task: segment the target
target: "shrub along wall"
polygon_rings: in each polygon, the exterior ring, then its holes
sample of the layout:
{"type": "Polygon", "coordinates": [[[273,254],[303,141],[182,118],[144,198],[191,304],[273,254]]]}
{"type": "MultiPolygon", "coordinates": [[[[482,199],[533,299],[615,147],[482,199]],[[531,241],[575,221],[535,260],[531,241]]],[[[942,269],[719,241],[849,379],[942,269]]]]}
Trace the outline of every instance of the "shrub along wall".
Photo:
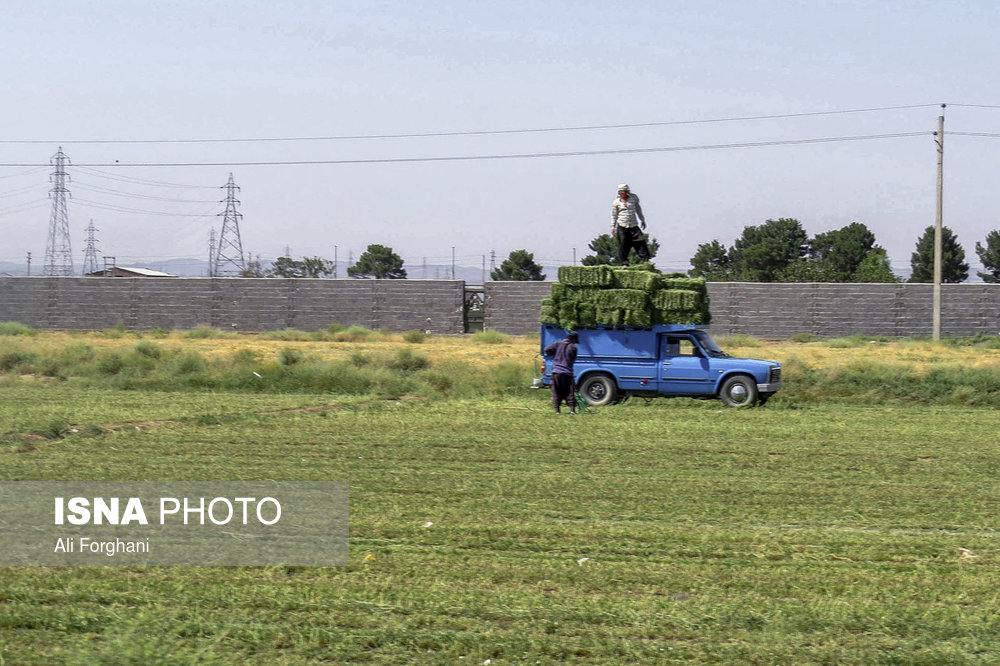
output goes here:
{"type": "Polygon", "coordinates": [[[0,277],[0,321],[16,321],[36,328],[98,330],[123,324],[129,330],[188,329],[203,325],[237,331],[260,331],[293,328],[310,331],[323,329],[334,323],[400,331],[415,329],[444,333],[460,333],[464,331],[463,310],[464,285],[463,281],[194,278],[118,278],[0,277]]]}

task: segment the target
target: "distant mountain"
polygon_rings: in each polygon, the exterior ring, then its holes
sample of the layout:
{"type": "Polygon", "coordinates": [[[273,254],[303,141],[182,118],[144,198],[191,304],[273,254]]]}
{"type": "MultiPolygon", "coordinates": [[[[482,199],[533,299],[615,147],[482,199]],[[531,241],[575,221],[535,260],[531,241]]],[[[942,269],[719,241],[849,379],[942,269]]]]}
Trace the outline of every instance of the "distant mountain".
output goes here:
{"type": "Polygon", "coordinates": [[[178,258],[157,262],[140,262],[134,265],[130,264],[133,267],[147,268],[183,277],[208,277],[209,273],[209,265],[207,261],[198,259],[188,258],[178,258]]]}
{"type": "Polygon", "coordinates": [[[26,263],[17,264],[9,262],[0,262],[0,276],[22,276],[26,274],[26,263]]]}

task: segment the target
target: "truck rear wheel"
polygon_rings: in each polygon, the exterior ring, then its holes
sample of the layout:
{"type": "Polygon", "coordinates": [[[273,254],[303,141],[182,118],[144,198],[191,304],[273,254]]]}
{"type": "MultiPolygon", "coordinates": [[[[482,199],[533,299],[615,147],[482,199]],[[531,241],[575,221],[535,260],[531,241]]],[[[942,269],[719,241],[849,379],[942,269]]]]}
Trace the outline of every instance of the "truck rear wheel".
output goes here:
{"type": "Polygon", "coordinates": [[[736,375],[725,380],[719,392],[719,397],[725,405],[730,407],[743,408],[749,407],[755,405],[758,399],[757,385],[754,379],[745,375],[736,375]]]}
{"type": "Polygon", "coordinates": [[[589,406],[602,406],[614,403],[618,397],[618,393],[616,384],[613,378],[604,374],[597,374],[595,375],[589,375],[580,385],[579,389],[585,403],[589,406]]]}

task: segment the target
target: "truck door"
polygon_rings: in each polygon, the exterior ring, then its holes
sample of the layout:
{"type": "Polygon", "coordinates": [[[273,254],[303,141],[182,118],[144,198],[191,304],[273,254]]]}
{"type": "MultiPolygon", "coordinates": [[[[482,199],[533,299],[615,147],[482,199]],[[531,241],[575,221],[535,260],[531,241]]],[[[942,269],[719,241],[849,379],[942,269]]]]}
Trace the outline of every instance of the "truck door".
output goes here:
{"type": "Polygon", "coordinates": [[[659,386],[658,390],[662,393],[687,395],[694,394],[707,394],[714,392],[715,378],[711,373],[709,360],[690,336],[682,334],[661,334],[659,348],[659,386]]]}

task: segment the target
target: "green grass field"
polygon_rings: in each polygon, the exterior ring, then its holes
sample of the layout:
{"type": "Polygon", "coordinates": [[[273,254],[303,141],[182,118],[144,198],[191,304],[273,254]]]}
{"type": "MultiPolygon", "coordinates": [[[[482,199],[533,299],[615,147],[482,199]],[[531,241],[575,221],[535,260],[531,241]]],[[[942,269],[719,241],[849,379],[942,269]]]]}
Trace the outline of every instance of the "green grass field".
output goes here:
{"type": "MultiPolygon", "coordinates": [[[[82,341],[45,339],[17,340],[19,355],[0,379],[0,480],[330,480],[350,483],[350,566],[325,568],[284,567],[0,568],[0,664],[124,664],[489,663],[992,664],[1000,653],[999,414],[994,408],[994,364],[964,375],[954,347],[924,343],[770,345],[745,339],[746,354],[788,361],[786,391],[761,410],[729,410],[714,402],[636,400],[571,417],[551,415],[547,393],[523,389],[534,341],[444,341],[487,363],[449,366],[428,343],[342,350],[373,379],[367,389],[343,393],[259,387],[163,389],[167,381],[151,366],[126,378],[135,339],[123,341],[119,372],[102,375],[102,342],[88,338],[94,370],[47,377],[31,365],[82,341]],[[952,374],[948,391],[903,390],[919,376],[931,383],[940,363],[952,374]],[[399,347],[414,348],[427,361],[400,363],[399,347]],[[508,365],[521,356],[526,367],[520,374],[508,365]],[[442,374],[468,373],[470,385],[442,374]]],[[[996,364],[996,349],[967,352],[996,364]]],[[[165,346],[164,364],[177,363],[165,346]]]]}

